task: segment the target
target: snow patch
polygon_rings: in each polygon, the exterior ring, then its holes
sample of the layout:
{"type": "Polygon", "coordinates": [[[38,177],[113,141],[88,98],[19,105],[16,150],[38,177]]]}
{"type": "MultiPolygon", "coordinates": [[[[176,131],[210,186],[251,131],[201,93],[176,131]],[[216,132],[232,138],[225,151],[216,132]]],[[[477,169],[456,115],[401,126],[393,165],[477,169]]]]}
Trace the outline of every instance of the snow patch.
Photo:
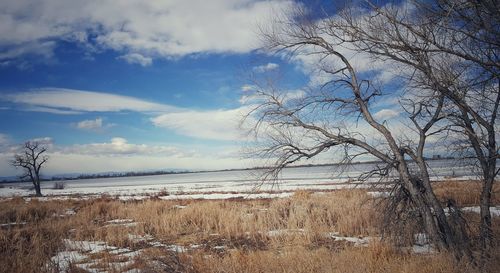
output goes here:
{"type": "Polygon", "coordinates": [[[136,222],[132,219],[116,219],[105,222],[108,224],[103,227],[120,226],[129,227],[133,227],[138,225],[138,222],[136,222]]]}
{"type": "Polygon", "coordinates": [[[381,191],[370,191],[368,192],[367,193],[367,194],[374,198],[385,198],[390,196],[390,193],[389,192],[381,191]]]}
{"type": "MultiPolygon", "coordinates": [[[[480,213],[480,207],[478,206],[474,206],[470,207],[465,207],[460,210],[468,212],[480,213]]],[[[495,206],[497,207],[490,207],[490,210],[491,216],[496,217],[500,216],[500,206],[495,206]]]]}
{"type": "Polygon", "coordinates": [[[99,241],[74,241],[66,238],[64,241],[65,250],[59,252],[51,258],[51,266],[55,266],[59,272],[67,272],[71,264],[81,269],[91,272],[106,272],[105,269],[100,268],[99,264],[101,263],[102,259],[89,260],[91,254],[96,254],[104,252],[114,256],[120,259],[126,258],[125,261],[106,263],[106,268],[112,268],[114,272],[119,272],[133,264],[132,259],[138,256],[143,251],[141,250],[133,251],[127,248],[120,248],[107,245],[107,243],[99,241]]]}
{"type": "Polygon", "coordinates": [[[369,237],[357,237],[343,236],[339,236],[339,233],[337,232],[326,233],[327,237],[329,237],[334,239],[337,241],[346,241],[354,243],[354,246],[358,247],[359,246],[366,246],[375,238],[369,237]]]}
{"type": "Polygon", "coordinates": [[[428,244],[429,244],[429,236],[425,233],[416,233],[418,234],[414,234],[414,241],[415,245],[418,245],[422,246],[428,244]]]}
{"type": "Polygon", "coordinates": [[[267,232],[267,235],[271,237],[281,236],[285,235],[294,234],[304,234],[306,230],[302,229],[280,229],[278,230],[271,230],[267,232]]]}
{"type": "Polygon", "coordinates": [[[147,234],[143,236],[142,235],[128,234],[128,239],[135,243],[145,242],[153,240],[155,238],[151,235],[147,234]]]}
{"type": "Polygon", "coordinates": [[[174,252],[183,253],[188,251],[189,249],[189,247],[186,247],[178,245],[170,245],[166,246],[167,249],[174,252]]]}
{"type": "Polygon", "coordinates": [[[70,268],[68,267],[72,264],[78,263],[86,259],[87,259],[87,255],[84,255],[77,251],[61,251],[51,258],[51,262],[56,265],[59,270],[59,272],[65,272],[70,268]]]}
{"type": "Polygon", "coordinates": [[[61,214],[57,214],[55,213],[51,216],[56,217],[64,217],[71,216],[76,214],[76,211],[72,208],[71,208],[64,210],[65,211],[61,214]]]}
{"type": "Polygon", "coordinates": [[[107,245],[107,243],[106,242],[98,241],[75,241],[68,239],[64,239],[64,245],[65,245],[67,249],[73,250],[77,250],[92,254],[93,254],[108,250],[112,250],[119,249],[116,247],[107,245]]]}
{"type": "Polygon", "coordinates": [[[134,220],[132,219],[115,219],[111,220],[105,222],[107,223],[114,224],[127,223],[134,222],[134,220]]]}
{"type": "Polygon", "coordinates": [[[431,254],[436,252],[433,246],[429,244],[424,244],[426,245],[414,245],[411,249],[412,252],[416,254],[431,254]]]}
{"type": "Polygon", "coordinates": [[[0,224],[0,227],[8,227],[12,226],[25,225],[28,223],[26,222],[12,222],[10,223],[4,223],[0,224]]]}
{"type": "Polygon", "coordinates": [[[120,256],[124,257],[133,258],[139,256],[142,252],[142,250],[135,250],[137,251],[132,251],[125,253],[121,254],[120,256]]]}

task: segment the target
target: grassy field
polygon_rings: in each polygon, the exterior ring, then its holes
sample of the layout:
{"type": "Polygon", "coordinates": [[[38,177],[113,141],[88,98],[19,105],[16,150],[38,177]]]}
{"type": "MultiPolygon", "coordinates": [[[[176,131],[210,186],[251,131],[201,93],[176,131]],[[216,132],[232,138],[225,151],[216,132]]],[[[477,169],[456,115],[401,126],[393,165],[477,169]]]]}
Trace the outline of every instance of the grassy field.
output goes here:
{"type": "MultiPolygon", "coordinates": [[[[87,200],[51,200],[42,202],[35,199],[16,198],[0,202],[0,268],[2,272],[226,272],[470,272],[478,272],[466,262],[456,262],[448,253],[414,253],[411,248],[414,242],[397,247],[380,237],[380,200],[375,200],[363,190],[341,190],[326,193],[297,192],[290,198],[260,200],[168,200],[152,199],[137,201],[121,201],[109,197],[87,200]]],[[[477,205],[479,186],[476,182],[444,182],[435,184],[436,192],[442,200],[453,197],[461,207],[477,205]]],[[[493,251],[493,257],[485,270],[489,272],[496,272],[500,266],[500,251],[493,251]]],[[[468,220],[472,234],[477,233],[478,214],[468,211],[465,215],[468,220]]],[[[496,237],[500,236],[500,217],[494,217],[494,230],[496,237]]],[[[498,204],[499,188],[495,187],[494,204],[498,204]]]]}

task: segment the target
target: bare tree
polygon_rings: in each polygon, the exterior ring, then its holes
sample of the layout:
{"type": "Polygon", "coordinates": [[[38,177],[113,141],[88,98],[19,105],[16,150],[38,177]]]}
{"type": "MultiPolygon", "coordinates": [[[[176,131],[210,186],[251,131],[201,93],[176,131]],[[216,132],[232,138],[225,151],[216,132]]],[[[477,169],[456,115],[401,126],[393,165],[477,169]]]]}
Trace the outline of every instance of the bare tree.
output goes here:
{"type": "Polygon", "coordinates": [[[47,148],[42,144],[36,141],[26,141],[23,146],[23,152],[15,155],[11,165],[22,168],[23,173],[20,177],[20,179],[24,180],[29,178],[31,182],[32,182],[36,192],[36,196],[42,196],[40,184],[40,174],[42,166],[49,160],[48,156],[43,154],[47,151],[47,148]]]}
{"type": "Polygon", "coordinates": [[[483,186],[480,198],[481,216],[480,239],[483,256],[487,256],[493,243],[490,208],[493,184],[500,171],[496,163],[500,156],[498,144],[498,110],[500,103],[500,58],[500,6],[497,1],[486,1],[438,0],[434,1],[411,1],[405,5],[394,5],[378,6],[368,1],[363,5],[344,10],[336,19],[327,20],[327,28],[336,33],[356,51],[367,53],[375,60],[393,62],[403,71],[407,71],[406,83],[430,90],[443,96],[447,106],[444,114],[450,123],[449,132],[461,139],[454,147],[461,149],[462,153],[474,157],[477,161],[483,186]]]}
{"type": "MultiPolygon", "coordinates": [[[[319,86],[308,88],[303,97],[293,99],[269,85],[260,85],[255,92],[256,105],[253,111],[247,116],[247,120],[256,119],[253,129],[262,140],[263,145],[257,153],[274,161],[268,175],[275,176],[285,167],[301,160],[313,158],[332,150],[340,151],[344,162],[362,155],[369,155],[384,163],[361,176],[359,179],[382,178],[394,185],[386,215],[397,224],[403,212],[419,220],[423,229],[437,248],[455,253],[456,257],[470,257],[469,241],[462,222],[446,217],[443,206],[436,197],[432,188],[424,153],[426,142],[429,137],[443,132],[447,127],[440,124],[446,117],[445,104],[449,99],[446,94],[424,85],[419,85],[419,91],[426,91],[425,99],[407,98],[412,103],[406,105],[408,126],[414,132],[411,138],[395,134],[388,123],[374,114],[372,104],[378,97],[391,93],[377,87],[373,82],[371,77],[359,72],[346,55],[346,49],[352,41],[346,39],[345,29],[338,27],[337,19],[323,20],[311,19],[306,11],[298,10],[294,13],[276,20],[275,24],[262,30],[262,35],[268,49],[279,54],[286,54],[291,58],[303,57],[315,58],[316,68],[326,80],[319,86]]],[[[459,213],[451,203],[450,211],[459,213]]]]}

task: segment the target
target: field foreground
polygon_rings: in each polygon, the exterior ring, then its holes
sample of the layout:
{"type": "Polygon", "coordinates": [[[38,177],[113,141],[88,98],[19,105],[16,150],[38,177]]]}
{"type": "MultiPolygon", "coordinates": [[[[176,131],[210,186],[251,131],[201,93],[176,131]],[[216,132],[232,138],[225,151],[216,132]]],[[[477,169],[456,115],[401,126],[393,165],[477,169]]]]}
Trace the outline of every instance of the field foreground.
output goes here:
{"type": "MultiPolygon", "coordinates": [[[[0,202],[0,271],[9,272],[377,272],[479,272],[466,261],[457,263],[448,253],[437,253],[426,241],[425,235],[416,230],[404,240],[398,240],[398,247],[388,239],[383,240],[380,232],[381,220],[379,209],[384,197],[375,198],[365,190],[352,189],[321,193],[298,191],[288,198],[247,200],[240,199],[224,200],[164,200],[156,198],[141,200],[121,200],[104,196],[90,200],[21,198],[5,199],[0,202]]],[[[436,192],[443,201],[453,197],[463,209],[473,236],[477,233],[478,216],[476,210],[479,185],[473,182],[447,182],[435,184],[436,192]]],[[[485,272],[495,272],[500,266],[500,252],[496,247],[485,272]]],[[[495,207],[493,227],[497,239],[500,235],[498,211],[495,207]]],[[[498,197],[499,188],[495,188],[494,202],[497,207],[500,203],[498,197]]]]}

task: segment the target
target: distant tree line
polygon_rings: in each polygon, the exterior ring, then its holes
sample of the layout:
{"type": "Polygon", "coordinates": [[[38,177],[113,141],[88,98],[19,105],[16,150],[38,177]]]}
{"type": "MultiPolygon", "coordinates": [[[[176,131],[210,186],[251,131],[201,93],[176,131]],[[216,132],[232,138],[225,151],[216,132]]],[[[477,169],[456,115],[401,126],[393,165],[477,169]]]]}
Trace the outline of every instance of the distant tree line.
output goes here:
{"type": "Polygon", "coordinates": [[[131,171],[131,172],[108,173],[88,174],[81,174],[77,176],[72,177],[60,176],[54,176],[49,179],[46,179],[46,181],[73,180],[86,179],[106,178],[123,177],[147,176],[159,175],[176,174],[189,173],[189,171],[140,171],[136,172],[131,171]]]}

